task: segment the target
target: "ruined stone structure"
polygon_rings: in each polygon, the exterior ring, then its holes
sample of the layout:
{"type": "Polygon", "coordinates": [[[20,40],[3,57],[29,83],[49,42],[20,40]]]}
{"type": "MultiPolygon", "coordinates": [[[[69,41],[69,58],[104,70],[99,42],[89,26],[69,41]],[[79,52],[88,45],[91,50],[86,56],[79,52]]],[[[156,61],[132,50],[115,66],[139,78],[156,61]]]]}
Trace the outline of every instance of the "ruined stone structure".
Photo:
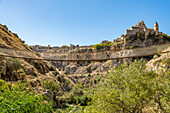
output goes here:
{"type": "Polygon", "coordinates": [[[149,34],[150,33],[154,34],[155,32],[158,33],[159,33],[159,27],[157,21],[154,25],[154,29],[148,28],[146,26],[144,22],[142,21],[141,21],[138,23],[134,26],[133,26],[129,28],[131,29],[126,31],[126,35],[123,35],[123,39],[124,38],[126,37],[124,36],[135,35],[140,32],[143,33],[145,33],[146,37],[145,35],[146,38],[149,34]]]}
{"type": "Polygon", "coordinates": [[[157,22],[154,24],[154,29],[158,35],[159,32],[159,26],[157,22]]]}
{"type": "Polygon", "coordinates": [[[121,36],[122,37],[117,39],[113,41],[114,45],[114,50],[116,45],[116,49],[127,49],[131,48],[130,49],[138,47],[145,47],[153,45],[161,44],[165,43],[169,43],[170,39],[165,36],[167,34],[165,34],[161,32],[159,32],[159,26],[157,22],[154,25],[154,29],[150,28],[147,28],[144,22],[142,21],[141,21],[134,26],[130,27],[130,29],[126,31],[126,34],[122,34],[121,36]]]}

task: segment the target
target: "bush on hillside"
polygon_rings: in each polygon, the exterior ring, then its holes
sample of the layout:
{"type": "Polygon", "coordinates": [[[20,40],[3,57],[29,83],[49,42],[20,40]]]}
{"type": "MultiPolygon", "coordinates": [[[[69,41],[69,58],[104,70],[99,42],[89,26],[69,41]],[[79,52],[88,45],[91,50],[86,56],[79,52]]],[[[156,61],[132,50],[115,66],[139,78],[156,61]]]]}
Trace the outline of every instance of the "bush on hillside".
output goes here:
{"type": "Polygon", "coordinates": [[[91,100],[92,99],[85,94],[83,92],[82,88],[78,87],[80,86],[76,86],[74,87],[73,88],[70,95],[69,94],[69,98],[68,103],[73,104],[78,104],[76,105],[81,104],[79,105],[84,106],[88,105],[88,104],[91,100]]]}
{"type": "MultiPolygon", "coordinates": [[[[1,86],[0,87],[0,112],[9,113],[21,112],[24,113],[40,113],[45,112],[52,113],[53,111],[52,104],[51,102],[47,102],[43,96],[41,95],[36,95],[32,92],[29,90],[22,90],[17,86],[20,85],[20,86],[24,84],[21,84],[21,82],[19,83],[18,82],[16,87],[14,83],[14,85],[8,84],[1,86]]],[[[1,79],[0,81],[2,81],[1,79]]]]}
{"type": "Polygon", "coordinates": [[[101,49],[105,47],[109,47],[109,49],[112,44],[113,46],[113,43],[108,43],[110,44],[104,43],[100,43],[102,44],[97,44],[92,47],[95,49],[101,49]]]}
{"type": "Polygon", "coordinates": [[[129,49],[133,49],[134,47],[135,46],[130,46],[129,49]]]}
{"type": "Polygon", "coordinates": [[[170,80],[168,76],[169,76],[170,71],[165,71],[168,73],[162,73],[162,75],[158,75],[155,73],[146,71],[146,67],[144,62],[141,59],[140,61],[136,61],[130,64],[131,65],[125,64],[121,65],[117,68],[113,69],[107,76],[104,82],[99,82],[101,83],[99,87],[97,87],[92,100],[92,112],[131,112],[135,113],[140,112],[145,108],[151,107],[154,108],[157,104],[157,109],[155,110],[160,110],[164,112],[169,109],[168,103],[169,101],[170,89],[169,91],[170,84],[169,86],[170,80]]]}
{"type": "Polygon", "coordinates": [[[4,80],[0,79],[0,87],[5,85],[6,83],[4,80]]]}
{"type": "Polygon", "coordinates": [[[19,59],[13,58],[9,58],[6,62],[6,64],[7,70],[13,72],[11,71],[16,71],[20,69],[21,67],[21,61],[20,63],[19,59]]]}
{"type": "Polygon", "coordinates": [[[142,38],[142,33],[138,32],[137,34],[137,38],[142,38]]]}
{"type": "MultiPolygon", "coordinates": [[[[9,58],[8,60],[7,58],[6,65],[6,73],[3,74],[2,78],[5,79],[9,80],[16,81],[20,79],[24,79],[24,75],[19,76],[21,75],[17,72],[20,68],[21,70],[21,61],[19,59],[15,58],[9,58]]],[[[2,76],[2,73],[1,74],[2,76]]]]}
{"type": "Polygon", "coordinates": [[[48,89],[53,92],[55,93],[59,91],[60,89],[60,87],[58,83],[53,80],[49,79],[50,80],[46,80],[42,82],[42,86],[47,89],[48,89]]]}

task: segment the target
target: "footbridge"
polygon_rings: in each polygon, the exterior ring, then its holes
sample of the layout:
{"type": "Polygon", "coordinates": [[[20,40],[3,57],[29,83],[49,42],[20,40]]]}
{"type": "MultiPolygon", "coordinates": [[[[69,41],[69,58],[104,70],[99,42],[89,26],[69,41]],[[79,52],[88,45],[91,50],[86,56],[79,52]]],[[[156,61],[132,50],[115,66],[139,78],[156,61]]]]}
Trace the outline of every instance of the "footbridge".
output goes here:
{"type": "Polygon", "coordinates": [[[38,52],[22,50],[10,49],[4,48],[0,48],[0,56],[6,57],[19,58],[36,60],[40,60],[55,61],[68,61],[72,62],[85,61],[100,61],[113,60],[120,59],[133,58],[149,56],[158,54],[169,53],[170,51],[166,51],[162,52],[164,50],[169,47],[170,47],[170,43],[167,44],[157,45],[156,45],[148,47],[141,48],[127,49],[117,51],[113,50],[107,51],[99,51],[84,53],[79,53],[75,52],[69,53],[64,53],[46,52],[38,52]]]}

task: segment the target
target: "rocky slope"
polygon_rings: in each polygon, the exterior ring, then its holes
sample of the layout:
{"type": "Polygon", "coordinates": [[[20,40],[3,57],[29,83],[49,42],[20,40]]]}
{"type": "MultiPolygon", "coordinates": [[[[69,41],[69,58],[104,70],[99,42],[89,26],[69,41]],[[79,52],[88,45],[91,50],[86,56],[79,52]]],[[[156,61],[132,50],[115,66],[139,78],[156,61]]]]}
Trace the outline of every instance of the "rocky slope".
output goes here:
{"type": "MultiPolygon", "coordinates": [[[[70,82],[71,80],[59,74],[58,70],[50,63],[44,60],[37,60],[18,58],[12,58],[8,57],[0,56],[0,79],[2,79],[10,83],[16,82],[20,81],[28,83],[28,88],[37,94],[42,94],[47,96],[48,100],[54,100],[53,107],[57,107],[56,100],[57,102],[56,96],[62,96],[64,92],[67,92],[71,90],[73,85],[75,85],[70,82]]],[[[14,51],[14,52],[9,54],[12,55],[17,56],[19,52],[15,52],[15,50],[21,50],[24,52],[26,51],[28,56],[34,56],[34,58],[42,58],[39,56],[30,49],[18,36],[18,35],[8,30],[7,26],[3,25],[0,25],[0,48],[4,48],[6,52],[0,51],[0,55],[8,55],[8,54],[10,50],[14,50],[14,51]]]]}
{"type": "Polygon", "coordinates": [[[1,36],[0,41],[0,47],[6,48],[10,48],[22,50],[31,50],[25,43],[24,45],[25,42],[19,38],[17,34],[16,33],[12,33],[9,29],[8,31],[8,27],[5,25],[1,25],[0,23],[0,38],[1,36]]]}
{"type": "MultiPolygon", "coordinates": [[[[18,50],[23,50],[23,52],[26,51],[32,51],[25,43],[24,45],[24,41],[23,41],[19,38],[17,34],[13,33],[12,32],[8,30],[7,26],[3,25],[0,25],[0,47],[2,48],[18,50]]],[[[45,61],[28,60],[18,59],[21,61],[22,67],[22,68],[27,75],[33,75],[35,76],[39,74],[44,74],[49,72],[50,71],[50,67],[51,67],[50,63],[49,63],[45,61]]],[[[9,59],[7,58],[3,58],[2,62],[1,62],[5,67],[5,64],[6,66],[5,61],[9,59]]],[[[0,70],[5,73],[8,70],[6,70],[2,68],[0,70]]],[[[33,53],[31,54],[38,58],[40,58],[35,54],[33,53]]],[[[3,54],[2,52],[1,54],[3,54]]]]}
{"type": "MultiPolygon", "coordinates": [[[[148,70],[151,71],[149,70],[156,71],[157,73],[164,72],[166,71],[166,69],[170,69],[170,53],[164,53],[166,54],[162,54],[158,55],[160,54],[154,56],[154,58],[147,63],[147,70],[148,70]]],[[[170,47],[168,47],[168,48],[163,51],[170,51],[170,47]]]]}

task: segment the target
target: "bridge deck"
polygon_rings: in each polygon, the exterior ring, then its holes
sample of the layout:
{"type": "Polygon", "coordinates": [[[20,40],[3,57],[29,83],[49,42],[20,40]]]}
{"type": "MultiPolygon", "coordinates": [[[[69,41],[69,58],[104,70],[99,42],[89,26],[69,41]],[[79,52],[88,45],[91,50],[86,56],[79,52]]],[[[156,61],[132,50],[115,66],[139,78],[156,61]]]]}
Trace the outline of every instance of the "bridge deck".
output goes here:
{"type": "Polygon", "coordinates": [[[60,59],[62,60],[58,59],[54,59],[40,58],[25,57],[18,56],[8,55],[3,55],[1,54],[0,56],[6,57],[19,58],[25,59],[38,60],[54,61],[69,61],[73,62],[77,61],[75,62],[82,61],[99,61],[114,60],[120,59],[133,58],[144,57],[149,56],[161,54],[169,53],[170,51],[167,51],[163,52],[149,54],[145,54],[136,56],[122,57],[113,58],[99,59],[72,59],[74,60],[70,59],[66,60],[68,59],[60,59]]]}
{"type": "Polygon", "coordinates": [[[83,53],[79,54],[79,58],[77,58],[77,53],[68,53],[68,54],[63,56],[62,54],[48,53],[38,53],[42,56],[40,57],[36,52],[30,51],[18,50],[12,49],[0,48],[0,56],[16,58],[30,59],[35,60],[39,60],[56,61],[69,61],[73,62],[80,61],[102,61],[111,60],[122,59],[131,58],[144,57],[158,54],[169,53],[169,51],[163,52],[159,52],[164,50],[169,47],[170,47],[170,43],[167,44],[157,45],[156,45],[148,47],[142,48],[129,49],[118,51],[96,52],[88,53],[88,54],[89,57],[87,59],[86,54],[83,53]]]}

